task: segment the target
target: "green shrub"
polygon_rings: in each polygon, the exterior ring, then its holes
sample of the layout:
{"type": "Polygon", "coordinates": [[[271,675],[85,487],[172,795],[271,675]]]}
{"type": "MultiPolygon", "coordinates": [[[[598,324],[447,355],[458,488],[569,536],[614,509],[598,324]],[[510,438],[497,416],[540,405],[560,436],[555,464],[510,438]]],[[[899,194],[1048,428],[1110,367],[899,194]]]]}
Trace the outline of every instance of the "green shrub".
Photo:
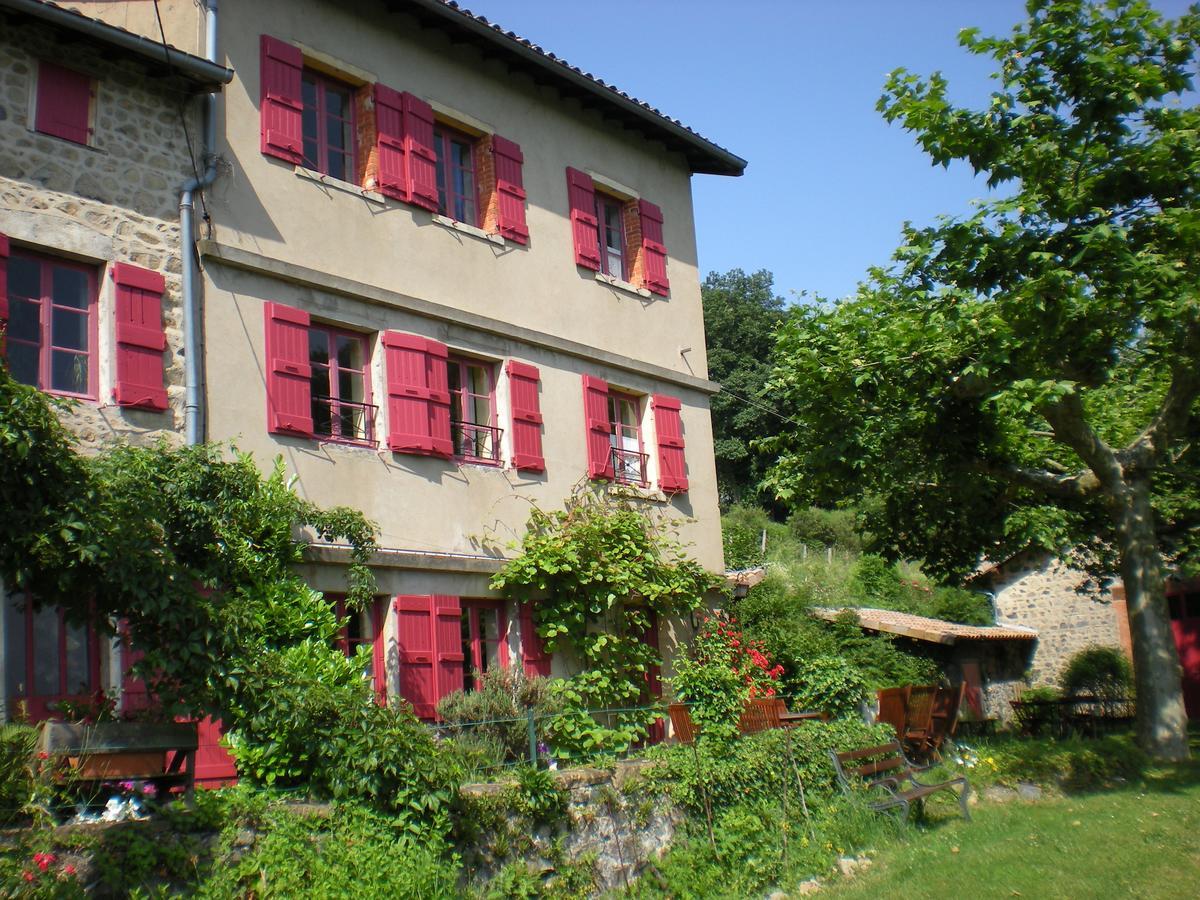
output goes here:
{"type": "Polygon", "coordinates": [[[832,547],[849,552],[861,553],[863,541],[859,531],[855,511],[846,509],[830,510],[815,507],[798,510],[787,520],[788,527],[793,537],[801,544],[811,546],[832,547]]]}
{"type": "Polygon", "coordinates": [[[983,626],[996,624],[991,604],[986,594],[955,587],[942,586],[934,588],[927,612],[931,617],[962,624],[983,626]]]}
{"type": "Polygon", "coordinates": [[[766,530],[769,519],[765,511],[754,507],[734,506],[721,519],[725,565],[732,569],[741,569],[759,566],[765,562],[766,557],[762,547],[762,532],[766,530]]]}
{"type": "Polygon", "coordinates": [[[456,860],[440,840],[416,840],[389,817],[355,804],[336,804],[328,817],[299,814],[281,805],[270,806],[257,822],[231,818],[210,871],[193,890],[199,897],[218,898],[261,896],[322,898],[359,897],[383,897],[440,898],[458,895],[456,860]],[[259,834],[250,846],[241,843],[244,826],[254,824],[259,834]]]}
{"type": "Polygon", "coordinates": [[[531,707],[535,714],[535,733],[539,743],[549,743],[550,738],[548,717],[563,711],[564,705],[556,693],[551,690],[549,680],[541,677],[527,677],[519,668],[492,670],[475,676],[475,691],[455,691],[442,699],[437,708],[444,732],[465,750],[478,750],[480,757],[486,764],[497,766],[528,759],[529,750],[527,712],[531,707]],[[482,725],[471,725],[479,722],[488,722],[482,725]]]}
{"type": "Polygon", "coordinates": [[[362,800],[398,817],[415,833],[432,826],[445,829],[449,805],[455,796],[456,777],[447,754],[437,747],[429,730],[416,720],[407,704],[390,708],[378,705],[368,680],[364,678],[365,656],[348,658],[318,642],[309,641],[278,651],[266,651],[246,673],[245,693],[258,699],[254,707],[238,711],[237,726],[226,736],[242,777],[253,783],[282,787],[305,787],[317,797],[362,800]]]}
{"type": "Polygon", "coordinates": [[[835,776],[828,750],[847,751],[880,744],[894,738],[894,732],[885,724],[866,725],[856,718],[825,722],[807,722],[793,729],[774,729],[740,738],[725,745],[701,741],[695,748],[679,745],[665,745],[652,749],[648,755],[661,761],[647,776],[647,784],[663,789],[692,815],[703,815],[705,790],[714,809],[722,809],[745,803],[778,803],[786,791],[790,804],[799,808],[800,790],[797,777],[802,780],[808,800],[816,802],[835,793],[835,776]]]}
{"type": "Polygon", "coordinates": [[[1132,666],[1122,651],[1115,647],[1091,646],[1080,651],[1071,657],[1060,679],[1062,691],[1066,696],[1086,696],[1104,699],[1117,699],[1129,696],[1132,690],[1133,678],[1132,666]]]}
{"type": "Polygon", "coordinates": [[[826,712],[835,718],[844,718],[858,715],[860,705],[867,697],[867,684],[861,673],[848,661],[838,656],[824,655],[810,658],[802,662],[795,673],[793,682],[792,701],[794,706],[826,712]]]}
{"type": "Polygon", "coordinates": [[[977,749],[965,758],[971,763],[971,775],[983,781],[996,781],[1007,784],[1026,781],[1059,786],[1075,791],[1094,789],[1117,780],[1132,781],[1142,777],[1148,765],[1148,757],[1136,744],[1132,735],[1112,735],[1099,739],[1034,739],[996,738],[980,742],[977,749]]]}
{"type": "Polygon", "coordinates": [[[0,724],[0,824],[16,821],[26,815],[26,809],[33,799],[35,787],[34,770],[34,757],[37,733],[33,727],[22,724],[0,724]]]}

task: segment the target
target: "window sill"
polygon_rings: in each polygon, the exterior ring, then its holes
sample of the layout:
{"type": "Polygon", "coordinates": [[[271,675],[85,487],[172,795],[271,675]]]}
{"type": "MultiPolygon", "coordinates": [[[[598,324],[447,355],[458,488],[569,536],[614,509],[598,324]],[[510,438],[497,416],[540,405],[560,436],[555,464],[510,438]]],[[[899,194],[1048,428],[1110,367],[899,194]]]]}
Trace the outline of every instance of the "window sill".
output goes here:
{"type": "Polygon", "coordinates": [[[366,189],[345,181],[296,165],[294,169],[295,176],[308,180],[351,194],[382,205],[387,204],[384,196],[378,192],[366,189]]]}
{"type": "Polygon", "coordinates": [[[615,496],[666,504],[668,500],[666,494],[656,488],[648,487],[643,487],[633,484],[613,482],[609,492],[615,496]]]}
{"type": "Polygon", "coordinates": [[[443,215],[434,213],[432,217],[434,223],[444,227],[502,247],[506,245],[505,239],[500,234],[489,234],[482,229],[453,219],[443,215]]]}
{"type": "Polygon", "coordinates": [[[480,458],[468,457],[453,457],[452,460],[457,466],[462,467],[468,466],[493,470],[498,470],[503,468],[503,461],[480,458]]]}
{"type": "Polygon", "coordinates": [[[644,288],[639,288],[633,284],[628,282],[600,272],[595,272],[594,276],[596,280],[609,286],[622,291],[633,294],[644,299],[651,299],[653,296],[650,291],[644,288]]]}
{"type": "Polygon", "coordinates": [[[372,452],[378,451],[378,443],[374,441],[366,441],[342,439],[325,435],[315,435],[314,440],[320,448],[331,447],[366,450],[372,452]]]}

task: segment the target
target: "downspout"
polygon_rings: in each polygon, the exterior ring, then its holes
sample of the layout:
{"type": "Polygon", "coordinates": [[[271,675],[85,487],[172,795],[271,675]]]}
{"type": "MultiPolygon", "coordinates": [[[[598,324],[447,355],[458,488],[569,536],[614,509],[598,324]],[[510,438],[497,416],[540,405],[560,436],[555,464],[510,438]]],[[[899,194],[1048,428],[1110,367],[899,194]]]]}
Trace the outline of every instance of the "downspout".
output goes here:
{"type": "MultiPolygon", "coordinates": [[[[195,244],[194,195],[213,184],[218,174],[215,154],[216,132],[216,93],[209,93],[204,100],[204,115],[202,139],[202,158],[206,167],[201,177],[190,179],[182,186],[179,203],[181,229],[182,285],[185,379],[185,438],[188,445],[201,444],[205,438],[205,412],[203,404],[203,343],[201,331],[202,320],[195,244]]],[[[206,22],[205,59],[217,63],[217,24],[218,0],[207,0],[204,5],[206,22]]]]}

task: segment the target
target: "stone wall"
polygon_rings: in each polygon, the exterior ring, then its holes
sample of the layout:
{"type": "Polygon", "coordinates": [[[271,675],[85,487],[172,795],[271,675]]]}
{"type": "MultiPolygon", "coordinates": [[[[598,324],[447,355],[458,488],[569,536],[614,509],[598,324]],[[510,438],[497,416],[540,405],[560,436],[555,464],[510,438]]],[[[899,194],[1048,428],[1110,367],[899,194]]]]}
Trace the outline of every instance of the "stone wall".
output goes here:
{"type": "Polygon", "coordinates": [[[183,429],[183,351],[179,300],[181,280],[178,188],[193,172],[187,137],[195,144],[200,135],[199,101],[189,94],[182,79],[148,76],[138,62],[82,41],[61,39],[53,28],[0,14],[0,232],[9,236],[14,249],[46,253],[96,265],[99,370],[96,402],[79,401],[63,418],[87,451],[118,440],[152,441],[164,436],[177,441],[183,429]],[[109,275],[112,262],[126,262],[163,273],[166,280],[163,313],[168,347],[164,362],[169,403],[166,413],[119,408],[112,403],[115,347],[112,282],[109,275]],[[39,59],[62,63],[94,77],[92,136],[88,147],[34,131],[32,115],[39,59]]]}
{"type": "Polygon", "coordinates": [[[1032,627],[1039,633],[1029,672],[1031,684],[1055,685],[1069,659],[1080,650],[1093,645],[1125,647],[1121,627],[1124,610],[1123,600],[1089,582],[1086,575],[1049,556],[1025,555],[1016,558],[998,568],[990,577],[999,625],[1014,624],[1032,627]]]}
{"type": "Polygon", "coordinates": [[[487,783],[463,785],[461,792],[466,802],[478,804],[476,818],[481,833],[470,844],[459,848],[469,881],[483,885],[508,865],[523,865],[549,886],[573,868],[585,867],[598,894],[625,889],[640,877],[649,865],[665,853],[684,817],[662,794],[638,791],[638,783],[644,770],[653,763],[642,761],[618,762],[613,769],[577,768],[554,773],[556,782],[568,794],[565,815],[551,823],[530,823],[511,801],[517,783],[487,783]]]}

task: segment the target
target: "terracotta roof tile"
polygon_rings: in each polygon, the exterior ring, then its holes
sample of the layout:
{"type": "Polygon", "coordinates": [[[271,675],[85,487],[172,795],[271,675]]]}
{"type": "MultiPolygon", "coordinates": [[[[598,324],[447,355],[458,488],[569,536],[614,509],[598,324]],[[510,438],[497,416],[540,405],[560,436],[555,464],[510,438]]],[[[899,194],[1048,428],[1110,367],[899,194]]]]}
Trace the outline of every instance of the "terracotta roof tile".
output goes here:
{"type": "Polygon", "coordinates": [[[1036,630],[1020,626],[971,626],[897,611],[872,608],[852,608],[842,609],[819,607],[812,610],[814,615],[830,622],[846,611],[856,613],[861,626],[868,629],[941,644],[953,644],[961,640],[1034,640],[1039,636],[1036,630]]]}

